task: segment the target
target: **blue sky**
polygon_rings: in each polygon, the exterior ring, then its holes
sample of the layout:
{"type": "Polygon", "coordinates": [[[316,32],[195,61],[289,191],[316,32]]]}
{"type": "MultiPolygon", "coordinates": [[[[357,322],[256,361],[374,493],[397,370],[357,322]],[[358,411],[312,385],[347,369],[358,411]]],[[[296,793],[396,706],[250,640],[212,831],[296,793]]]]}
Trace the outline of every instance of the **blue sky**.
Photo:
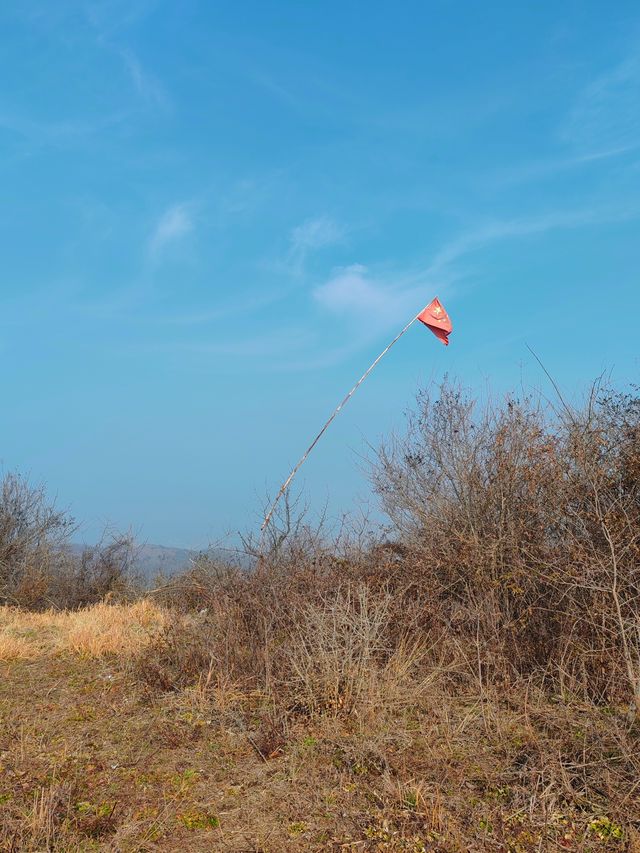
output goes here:
{"type": "Polygon", "coordinates": [[[575,394],[604,369],[621,385],[638,377],[640,288],[640,12],[635,2],[488,3],[424,2],[229,2],[130,0],[34,2],[9,0],[0,7],[0,371],[3,393],[0,463],[44,484],[83,524],[81,536],[93,540],[104,526],[133,529],[148,542],[200,547],[230,531],[255,527],[266,490],[274,492],[338,400],[405,321],[437,293],[453,318],[455,330],[447,350],[423,328],[413,327],[335,422],[300,474],[308,499],[316,509],[328,500],[332,515],[363,505],[369,493],[362,458],[388,431],[399,428],[418,385],[450,374],[479,392],[545,383],[525,344],[532,345],[567,393],[575,394]]]}

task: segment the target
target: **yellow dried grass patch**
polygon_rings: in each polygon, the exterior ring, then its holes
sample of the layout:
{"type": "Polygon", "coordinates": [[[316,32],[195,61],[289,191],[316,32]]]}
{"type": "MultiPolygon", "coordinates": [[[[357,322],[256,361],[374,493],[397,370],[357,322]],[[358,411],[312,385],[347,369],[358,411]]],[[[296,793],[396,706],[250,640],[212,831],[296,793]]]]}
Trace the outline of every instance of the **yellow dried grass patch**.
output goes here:
{"type": "Polygon", "coordinates": [[[33,647],[31,643],[25,638],[8,634],[0,634],[0,661],[3,661],[20,658],[28,658],[33,656],[32,651],[33,647]]]}
{"type": "Polygon", "coordinates": [[[146,644],[165,624],[167,616],[163,610],[147,599],[128,605],[113,605],[101,603],[79,611],[50,611],[34,613],[8,607],[0,607],[0,660],[23,658],[32,658],[54,653],[68,652],[95,657],[110,654],[130,654],[146,644]]]}

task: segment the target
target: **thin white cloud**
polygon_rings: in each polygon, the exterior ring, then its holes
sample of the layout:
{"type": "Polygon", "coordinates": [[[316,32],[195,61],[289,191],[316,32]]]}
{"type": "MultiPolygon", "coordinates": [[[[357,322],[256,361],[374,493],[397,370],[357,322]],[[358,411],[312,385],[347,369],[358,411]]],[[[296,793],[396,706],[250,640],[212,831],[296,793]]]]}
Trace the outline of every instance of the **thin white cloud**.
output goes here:
{"type": "MultiPolygon", "coordinates": [[[[601,223],[628,220],[640,216],[640,207],[630,208],[556,211],[535,217],[490,222],[460,235],[446,244],[420,269],[408,269],[375,273],[359,263],[336,269],[328,279],[313,289],[312,298],[317,305],[335,315],[353,319],[366,318],[368,327],[373,334],[378,334],[382,329],[391,327],[420,308],[436,295],[447,297],[452,292],[452,285],[461,274],[456,268],[457,262],[466,256],[498,242],[542,234],[553,230],[578,228],[601,223]]],[[[365,343],[371,335],[361,338],[365,343]]]]}
{"type": "Polygon", "coordinates": [[[37,145],[59,147],[70,146],[79,143],[85,143],[89,137],[94,136],[123,121],[126,117],[124,113],[112,113],[95,120],[87,119],[74,119],[55,121],[45,121],[4,112],[0,112],[0,129],[4,129],[37,145]]]}
{"type": "Polygon", "coordinates": [[[142,99],[153,105],[166,110],[170,107],[170,99],[165,89],[155,76],[154,76],[143,67],[138,57],[129,49],[119,51],[129,74],[135,90],[142,99]]]}
{"type": "Polygon", "coordinates": [[[291,234],[291,240],[292,248],[296,251],[306,251],[334,244],[342,239],[344,230],[334,221],[326,216],[308,220],[301,225],[294,228],[291,234]]]}
{"type": "Polygon", "coordinates": [[[496,185],[511,185],[548,179],[560,173],[585,168],[603,166],[640,148],[640,44],[635,49],[621,62],[595,77],[578,91],[568,111],[557,130],[557,137],[563,144],[562,153],[555,157],[509,165],[482,176],[481,180],[495,188],[496,185]]]}
{"type": "Polygon", "coordinates": [[[343,314],[365,310],[383,314],[388,307],[391,295],[383,285],[371,279],[365,266],[357,264],[337,269],[328,280],[314,289],[313,296],[316,302],[333,313],[343,314]]]}
{"type": "MultiPolygon", "coordinates": [[[[208,339],[198,339],[193,337],[155,341],[136,340],[130,348],[154,352],[176,352],[193,353],[205,356],[231,356],[238,360],[259,358],[265,360],[290,357],[293,352],[303,352],[308,348],[311,336],[309,330],[296,327],[279,327],[270,331],[248,335],[234,335],[226,339],[219,337],[214,340],[208,339]]],[[[261,366],[265,367],[268,361],[263,361],[261,366]]]]}
{"type": "Polygon", "coordinates": [[[640,49],[636,48],[625,60],[594,79],[580,92],[561,131],[562,139],[582,151],[626,151],[640,146],[640,49]]]}
{"type": "Polygon", "coordinates": [[[288,257],[288,265],[294,274],[299,274],[303,271],[305,263],[310,253],[340,243],[344,239],[345,233],[343,228],[331,218],[326,216],[320,216],[306,221],[292,230],[290,237],[290,247],[288,257]]]}
{"type": "MultiPolygon", "coordinates": [[[[364,265],[354,264],[335,270],[329,279],[315,288],[312,295],[317,305],[334,315],[357,321],[367,320],[362,327],[362,343],[381,332],[415,313],[435,295],[435,285],[424,272],[413,273],[401,272],[391,275],[373,275],[364,265]]],[[[446,288],[441,282],[437,289],[441,296],[446,288]]]]}
{"type": "Polygon", "coordinates": [[[169,246],[174,245],[193,230],[194,225],[189,204],[181,203],[169,207],[161,216],[149,240],[148,249],[151,258],[157,260],[169,246]]]}
{"type": "Polygon", "coordinates": [[[626,154],[632,150],[632,145],[610,147],[573,155],[544,160],[525,161],[484,173],[478,179],[483,186],[490,186],[494,191],[496,187],[506,187],[552,179],[560,174],[600,165],[605,166],[612,160],[626,154]]]}
{"type": "Polygon", "coordinates": [[[533,217],[494,221],[464,233],[447,244],[437,253],[426,271],[431,276],[438,275],[460,258],[495,242],[540,234],[559,229],[571,229],[609,222],[623,221],[635,218],[640,214],[640,204],[633,207],[601,208],[554,211],[533,217]]]}

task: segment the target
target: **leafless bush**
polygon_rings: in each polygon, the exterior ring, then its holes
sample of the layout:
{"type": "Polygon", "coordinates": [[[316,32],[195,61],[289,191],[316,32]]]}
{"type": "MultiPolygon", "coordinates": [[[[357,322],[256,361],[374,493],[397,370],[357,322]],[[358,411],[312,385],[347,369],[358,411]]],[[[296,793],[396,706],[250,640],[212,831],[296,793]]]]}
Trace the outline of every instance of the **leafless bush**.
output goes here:
{"type": "Polygon", "coordinates": [[[553,581],[571,603],[572,637],[581,653],[577,658],[583,669],[593,670],[592,661],[601,669],[600,679],[596,679],[603,694],[615,692],[615,681],[627,681],[636,713],[640,711],[640,398],[607,391],[581,412],[570,413],[565,424],[565,465],[563,515],[563,545],[549,572],[553,581]]]}
{"type": "Polygon", "coordinates": [[[64,545],[75,528],[74,520],[66,513],[56,509],[54,505],[48,502],[43,489],[31,487],[25,479],[10,472],[4,478],[0,487],[0,603],[20,603],[24,596],[37,598],[46,586],[46,577],[57,568],[60,558],[60,547],[64,545]]]}
{"type": "MultiPolygon", "coordinates": [[[[167,668],[179,671],[180,645],[186,643],[193,678],[213,667],[228,683],[239,683],[273,697],[282,709],[363,714],[366,706],[392,703],[393,684],[412,683],[415,692],[427,671],[442,671],[455,689],[501,689],[528,679],[552,692],[602,704],[639,703],[640,666],[639,489],[640,457],[640,405],[637,399],[596,388],[584,408],[554,410],[533,397],[480,406],[455,386],[445,384],[434,398],[423,392],[405,434],[381,448],[373,480],[393,525],[377,545],[361,536],[334,538],[294,517],[285,502],[281,524],[250,570],[201,557],[189,572],[160,589],[158,600],[193,617],[187,632],[166,637],[167,668]],[[418,648],[435,650],[405,677],[397,675],[418,648]]],[[[167,679],[183,684],[179,673],[167,679]]]]}
{"type": "Polygon", "coordinates": [[[127,534],[108,534],[96,545],[84,547],[79,555],[67,552],[57,571],[49,579],[49,598],[55,606],[75,609],[89,606],[104,600],[115,601],[129,600],[139,594],[140,585],[135,573],[134,566],[137,547],[133,537],[127,534]]]}
{"type": "Polygon", "coordinates": [[[480,676],[538,673],[552,673],[557,682],[604,702],[628,696],[640,711],[640,574],[638,556],[640,525],[640,407],[638,398],[595,389],[584,409],[563,408],[559,416],[531,398],[480,407],[457,387],[445,383],[436,399],[422,393],[405,435],[380,448],[373,482],[393,523],[395,536],[405,549],[402,565],[426,604],[426,611],[450,638],[457,634],[475,640],[480,676]]]}
{"type": "Polygon", "coordinates": [[[272,549],[262,553],[256,549],[257,560],[252,568],[236,564],[225,564],[202,553],[189,571],[168,581],[153,592],[155,599],[178,612],[197,615],[196,630],[206,634],[210,647],[210,657],[229,679],[237,678],[269,692],[274,690],[280,668],[284,666],[285,649],[307,606],[322,601],[324,595],[331,595],[338,586],[360,576],[359,566],[336,548],[336,542],[323,537],[319,528],[291,520],[291,526],[283,537],[276,537],[272,549]]]}
{"type": "Polygon", "coordinates": [[[59,510],[47,499],[44,489],[31,487],[26,480],[15,474],[7,474],[0,487],[0,604],[16,605],[30,609],[44,609],[50,607],[77,609],[100,601],[106,596],[127,596],[132,591],[135,544],[130,536],[109,535],[95,546],[85,548],[79,556],[69,547],[69,540],[76,529],[75,523],[68,513],[59,510]]]}
{"type": "Polygon", "coordinates": [[[416,671],[425,656],[424,644],[404,639],[393,646],[390,641],[391,594],[374,595],[365,585],[356,589],[340,588],[316,604],[307,605],[302,612],[299,624],[290,639],[286,651],[285,687],[295,707],[313,713],[321,713],[355,715],[363,718],[382,709],[396,709],[417,700],[424,686],[416,671]]]}

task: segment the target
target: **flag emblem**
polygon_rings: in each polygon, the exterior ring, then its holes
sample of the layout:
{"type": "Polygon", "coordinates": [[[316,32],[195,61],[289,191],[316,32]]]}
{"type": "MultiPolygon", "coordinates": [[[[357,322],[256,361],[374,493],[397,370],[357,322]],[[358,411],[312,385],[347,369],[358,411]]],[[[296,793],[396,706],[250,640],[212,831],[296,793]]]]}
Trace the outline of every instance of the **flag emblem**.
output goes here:
{"type": "Polygon", "coordinates": [[[430,329],[446,346],[449,342],[448,337],[452,330],[452,323],[446,311],[436,296],[418,315],[417,319],[430,329]]]}

